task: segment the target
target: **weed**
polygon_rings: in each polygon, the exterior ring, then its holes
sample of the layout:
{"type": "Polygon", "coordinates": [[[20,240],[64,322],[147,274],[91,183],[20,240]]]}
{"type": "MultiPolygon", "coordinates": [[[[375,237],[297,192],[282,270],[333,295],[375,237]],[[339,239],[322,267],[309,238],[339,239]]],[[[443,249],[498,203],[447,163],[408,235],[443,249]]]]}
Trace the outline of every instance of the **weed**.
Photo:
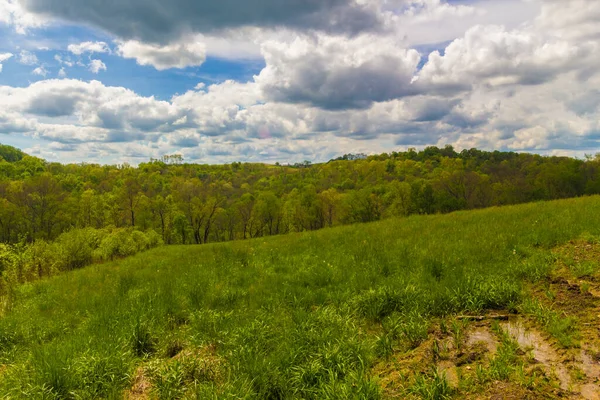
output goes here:
{"type": "Polygon", "coordinates": [[[570,267],[572,272],[574,276],[578,278],[589,277],[594,275],[598,269],[598,264],[590,261],[586,261],[584,262],[576,262],[570,267]]]}
{"type": "Polygon", "coordinates": [[[586,294],[590,292],[591,287],[590,283],[586,282],[582,282],[580,286],[580,291],[582,294],[586,294]]]}
{"type": "Polygon", "coordinates": [[[577,327],[576,320],[572,317],[562,317],[555,311],[551,308],[534,299],[527,299],[521,304],[521,309],[523,313],[530,315],[536,319],[544,328],[549,334],[556,338],[560,345],[566,348],[577,347],[579,343],[580,336],[577,327]]]}
{"type": "Polygon", "coordinates": [[[462,319],[464,320],[453,320],[451,324],[451,330],[450,332],[452,336],[455,348],[460,351],[462,348],[466,337],[466,333],[468,325],[469,324],[468,320],[462,319]]]}
{"type": "Polygon", "coordinates": [[[415,380],[409,391],[413,394],[417,395],[423,399],[428,400],[441,400],[448,399],[452,396],[454,389],[449,384],[444,373],[441,372],[434,368],[426,375],[418,375],[415,380]]]}
{"type": "Polygon", "coordinates": [[[138,320],[135,324],[133,328],[133,333],[131,334],[130,341],[131,348],[134,354],[139,357],[148,356],[155,352],[156,346],[156,340],[150,331],[149,325],[138,320]]]}

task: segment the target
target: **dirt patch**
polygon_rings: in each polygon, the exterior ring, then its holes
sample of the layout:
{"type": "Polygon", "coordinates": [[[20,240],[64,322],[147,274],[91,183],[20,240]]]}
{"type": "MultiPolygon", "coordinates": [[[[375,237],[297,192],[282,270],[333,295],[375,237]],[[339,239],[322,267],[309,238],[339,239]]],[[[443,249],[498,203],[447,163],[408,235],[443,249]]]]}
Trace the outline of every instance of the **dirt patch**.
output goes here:
{"type": "Polygon", "coordinates": [[[431,337],[416,348],[406,352],[398,352],[391,356],[388,360],[382,361],[375,365],[373,369],[373,374],[378,377],[379,383],[383,390],[384,398],[401,398],[406,392],[410,384],[410,380],[416,375],[423,375],[428,373],[428,369],[432,364],[433,356],[432,349],[436,339],[431,337]]]}
{"type": "Polygon", "coordinates": [[[598,385],[600,384],[596,383],[588,383],[590,384],[585,384],[581,386],[580,391],[581,396],[585,399],[588,400],[599,400],[600,398],[600,390],[598,385]]]}
{"type": "Polygon", "coordinates": [[[498,342],[496,338],[492,333],[488,326],[479,326],[469,332],[467,340],[467,346],[471,347],[475,347],[482,344],[490,355],[496,354],[498,346],[498,342]]]}
{"type": "Polygon", "coordinates": [[[592,296],[596,298],[600,298],[600,289],[594,288],[595,287],[590,287],[589,292],[592,296]]]}
{"type": "Polygon", "coordinates": [[[391,358],[378,364],[374,369],[374,375],[379,378],[385,398],[411,398],[411,387],[419,376],[430,376],[434,367],[455,390],[455,397],[463,399],[554,399],[558,398],[600,400],[600,243],[589,243],[580,239],[552,250],[555,264],[549,278],[528,285],[528,295],[544,306],[528,315],[502,315],[492,314],[456,316],[452,322],[443,321],[429,332],[430,337],[415,350],[393,354],[391,358]],[[515,352],[507,379],[503,374],[503,358],[506,349],[515,352]],[[505,336],[494,333],[499,326],[520,348],[502,347],[500,343],[505,336]],[[565,329],[576,329],[573,343],[563,343],[565,329]],[[456,332],[456,323],[467,320],[460,334],[456,332]],[[493,374],[486,375],[487,368],[493,368],[493,374]],[[546,322],[549,314],[553,318],[550,323],[546,322]],[[489,379],[506,379],[500,381],[489,379]]]}
{"type": "Polygon", "coordinates": [[[523,351],[530,352],[533,358],[533,362],[540,364],[545,372],[555,375],[559,383],[561,390],[570,391],[571,382],[570,375],[561,358],[557,352],[545,338],[541,333],[534,329],[527,329],[521,324],[515,321],[511,321],[501,325],[504,330],[517,342],[523,351]]]}
{"type": "Polygon", "coordinates": [[[187,348],[180,351],[173,357],[164,359],[153,359],[146,362],[135,371],[133,382],[131,388],[125,392],[124,398],[128,399],[143,400],[153,398],[153,380],[170,373],[170,368],[177,363],[183,370],[183,378],[186,385],[192,386],[196,382],[205,382],[209,381],[218,384],[223,380],[225,368],[223,361],[217,354],[215,346],[207,346],[200,348],[187,348]]]}
{"type": "MultiPolygon", "coordinates": [[[[411,398],[409,390],[416,376],[430,374],[432,367],[436,368],[440,375],[445,376],[448,385],[456,390],[463,396],[469,396],[467,392],[461,393],[461,377],[468,375],[473,379],[477,364],[487,364],[497,351],[499,344],[497,339],[490,329],[491,320],[485,319],[465,325],[461,340],[456,338],[456,333],[445,330],[443,334],[441,328],[435,328],[430,331],[430,337],[415,349],[405,352],[394,353],[391,358],[376,365],[373,370],[374,375],[377,376],[384,393],[384,398],[411,398]]],[[[514,398],[523,398],[516,394],[514,398]]],[[[518,393],[523,393],[519,389],[518,393]]]]}
{"type": "Polygon", "coordinates": [[[125,398],[133,400],[140,400],[149,399],[152,386],[150,379],[146,376],[144,367],[140,367],[136,370],[133,383],[131,388],[126,393],[125,398]]]}
{"type": "Polygon", "coordinates": [[[454,362],[448,360],[446,361],[442,361],[437,364],[438,371],[444,375],[449,385],[454,388],[458,388],[459,382],[458,369],[454,362]]]}
{"type": "Polygon", "coordinates": [[[485,396],[477,398],[479,399],[500,400],[508,400],[541,399],[548,399],[548,395],[535,394],[516,384],[508,382],[495,382],[491,388],[487,391],[485,396]]]}
{"type": "Polygon", "coordinates": [[[586,375],[586,381],[580,386],[580,392],[583,398],[589,400],[600,400],[600,361],[593,355],[588,354],[587,350],[582,350],[577,360],[580,370],[586,375]]]}

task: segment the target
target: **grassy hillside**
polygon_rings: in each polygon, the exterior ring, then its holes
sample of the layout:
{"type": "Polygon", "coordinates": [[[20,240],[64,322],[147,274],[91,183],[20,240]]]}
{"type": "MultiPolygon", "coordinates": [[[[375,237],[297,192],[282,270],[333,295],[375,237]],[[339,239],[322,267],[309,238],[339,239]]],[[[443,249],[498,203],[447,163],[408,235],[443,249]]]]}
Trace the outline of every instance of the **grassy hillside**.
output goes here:
{"type": "Polygon", "coordinates": [[[197,246],[166,246],[116,262],[96,265],[18,288],[0,320],[0,395],[9,398],[316,398],[476,398],[494,396],[494,391],[517,398],[552,398],[574,393],[586,397],[593,392],[593,376],[599,349],[592,327],[599,310],[596,296],[599,259],[583,255],[594,253],[600,233],[600,200],[599,196],[432,216],[418,216],[261,239],[197,246]],[[579,354],[590,362],[576,364],[579,354]],[[516,332],[526,325],[529,335],[516,332]]]}

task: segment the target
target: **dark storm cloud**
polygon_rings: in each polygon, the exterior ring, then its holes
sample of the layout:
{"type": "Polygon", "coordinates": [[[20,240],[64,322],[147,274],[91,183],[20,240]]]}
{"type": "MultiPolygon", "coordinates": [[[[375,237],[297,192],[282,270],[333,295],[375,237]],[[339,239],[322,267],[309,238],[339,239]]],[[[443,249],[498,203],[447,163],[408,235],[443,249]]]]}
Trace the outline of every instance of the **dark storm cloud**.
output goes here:
{"type": "Polygon", "coordinates": [[[95,0],[23,0],[24,5],[30,11],[77,23],[84,23],[100,28],[124,39],[138,39],[148,42],[167,42],[185,33],[192,32],[206,33],[226,29],[248,26],[271,27],[288,27],[302,29],[314,29],[332,32],[355,34],[360,32],[379,29],[381,25],[378,16],[367,7],[356,4],[353,0],[173,0],[121,0],[117,1],[95,0]]]}

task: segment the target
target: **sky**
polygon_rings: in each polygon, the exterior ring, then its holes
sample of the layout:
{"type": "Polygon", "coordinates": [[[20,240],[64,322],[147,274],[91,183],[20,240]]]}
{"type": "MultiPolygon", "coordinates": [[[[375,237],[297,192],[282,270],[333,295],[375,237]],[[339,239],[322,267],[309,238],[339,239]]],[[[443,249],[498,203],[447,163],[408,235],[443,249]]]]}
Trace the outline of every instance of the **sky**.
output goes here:
{"type": "Polygon", "coordinates": [[[0,0],[0,143],[16,146],[37,157],[67,163],[137,164],[168,154],[183,154],[185,161],[205,163],[325,161],[347,153],[378,153],[451,144],[458,150],[473,148],[581,157],[600,152],[600,0],[218,0],[0,0]]]}

